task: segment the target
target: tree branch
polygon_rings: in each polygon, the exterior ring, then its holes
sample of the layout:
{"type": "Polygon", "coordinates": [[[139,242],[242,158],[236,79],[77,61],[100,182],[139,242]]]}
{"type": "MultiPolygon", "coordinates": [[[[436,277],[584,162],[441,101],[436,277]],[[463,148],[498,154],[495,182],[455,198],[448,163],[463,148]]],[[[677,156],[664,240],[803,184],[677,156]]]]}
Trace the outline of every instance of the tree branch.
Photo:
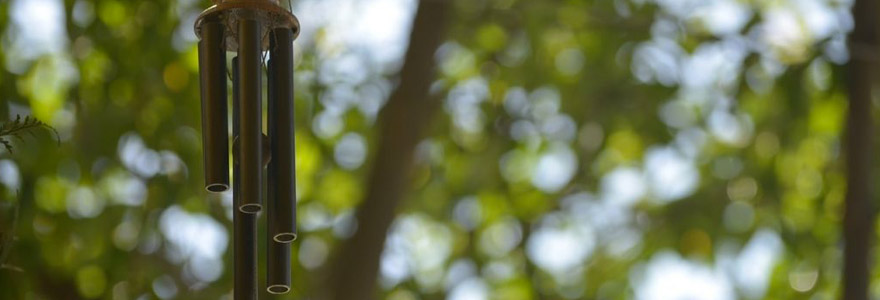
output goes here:
{"type": "Polygon", "coordinates": [[[395,210],[408,185],[407,179],[415,147],[439,104],[439,100],[429,97],[429,88],[434,79],[435,69],[434,53],[444,38],[446,19],[451,3],[447,0],[424,0],[419,2],[412,28],[408,49],[400,75],[400,83],[392,95],[381,116],[380,140],[365,199],[357,211],[358,230],[343,246],[337,260],[338,265],[331,276],[329,292],[337,299],[374,299],[380,258],[385,242],[388,229],[395,215],[395,210]]]}
{"type": "MultiPolygon", "coordinates": [[[[872,202],[874,198],[872,187],[873,179],[872,175],[873,135],[872,107],[871,102],[872,76],[870,68],[875,66],[859,56],[856,48],[850,47],[851,58],[846,67],[849,96],[849,112],[845,137],[847,176],[847,190],[845,202],[843,235],[844,239],[843,298],[849,300],[869,300],[870,251],[874,232],[874,215],[872,202]]],[[[878,38],[876,16],[880,11],[876,0],[857,0],[852,10],[856,26],[848,39],[855,44],[876,47],[878,38]]]]}

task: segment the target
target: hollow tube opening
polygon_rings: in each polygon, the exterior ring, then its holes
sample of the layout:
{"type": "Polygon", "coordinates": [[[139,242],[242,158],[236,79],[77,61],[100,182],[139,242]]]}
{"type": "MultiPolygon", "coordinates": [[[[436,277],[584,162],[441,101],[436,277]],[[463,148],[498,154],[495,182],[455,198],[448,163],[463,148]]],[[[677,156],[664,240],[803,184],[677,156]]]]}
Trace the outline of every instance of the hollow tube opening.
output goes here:
{"type": "Polygon", "coordinates": [[[218,193],[224,192],[228,190],[229,190],[229,185],[227,184],[209,184],[206,188],[207,192],[218,193]]]}
{"type": "Polygon", "coordinates": [[[278,233],[280,234],[276,234],[273,238],[274,241],[281,243],[290,243],[296,240],[297,238],[297,234],[295,233],[278,233]]]}
{"type": "Polygon", "coordinates": [[[259,213],[262,209],[262,205],[258,204],[244,204],[239,207],[239,211],[243,213],[254,214],[259,213]]]}
{"type": "Polygon", "coordinates": [[[276,284],[277,285],[271,285],[267,287],[267,291],[272,294],[285,294],[289,292],[290,291],[290,287],[289,286],[276,284]]]}

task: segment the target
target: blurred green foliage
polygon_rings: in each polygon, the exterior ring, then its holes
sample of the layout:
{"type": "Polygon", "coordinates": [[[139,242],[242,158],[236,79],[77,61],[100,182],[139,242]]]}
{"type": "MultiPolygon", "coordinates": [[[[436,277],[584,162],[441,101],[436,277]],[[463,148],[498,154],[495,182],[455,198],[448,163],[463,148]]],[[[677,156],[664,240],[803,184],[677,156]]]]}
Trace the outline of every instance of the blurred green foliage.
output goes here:
{"type": "MultiPolygon", "coordinates": [[[[847,2],[817,0],[812,8],[793,1],[603,1],[455,0],[447,41],[437,52],[438,78],[433,90],[446,100],[417,152],[409,191],[392,228],[382,264],[381,293],[387,299],[440,299],[470,287],[492,299],[608,299],[649,298],[652,265],[672,256],[692,270],[706,270],[732,298],[827,299],[837,295],[840,276],[840,213],[845,187],[839,148],[846,104],[839,65],[846,60],[847,2]],[[763,256],[746,256],[752,240],[763,256]],[[828,24],[813,24],[818,17],[832,18],[828,24]]],[[[19,270],[0,269],[0,299],[231,299],[230,198],[203,192],[197,52],[191,32],[193,18],[209,1],[42,0],[33,3],[59,4],[63,30],[59,50],[40,52],[17,44],[25,31],[16,24],[13,8],[31,0],[0,1],[0,118],[28,113],[58,129],[61,145],[48,136],[15,144],[16,153],[1,153],[0,176],[3,188],[0,206],[0,253],[19,270]],[[188,237],[220,232],[207,244],[185,243],[188,237]],[[17,220],[10,221],[9,207],[19,207],[17,220]]],[[[332,12],[360,9],[376,1],[295,0],[294,8],[308,28],[296,42],[297,168],[300,240],[293,244],[293,293],[265,298],[306,299],[319,293],[338,245],[357,228],[352,213],[365,193],[372,153],[379,140],[374,129],[378,110],[394,87],[400,55],[386,63],[334,27],[332,12]]],[[[377,1],[410,7],[412,1],[377,1]]]]}

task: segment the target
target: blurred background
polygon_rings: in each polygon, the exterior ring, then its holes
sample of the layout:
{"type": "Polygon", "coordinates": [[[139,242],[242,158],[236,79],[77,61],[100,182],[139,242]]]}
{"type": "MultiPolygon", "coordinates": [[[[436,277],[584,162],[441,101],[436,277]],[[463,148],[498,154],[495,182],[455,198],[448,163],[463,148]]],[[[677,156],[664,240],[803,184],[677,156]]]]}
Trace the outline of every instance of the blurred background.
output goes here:
{"type": "MultiPolygon", "coordinates": [[[[334,291],[364,285],[380,299],[830,299],[842,292],[842,215],[846,186],[841,143],[846,120],[847,94],[842,65],[850,60],[845,36],[853,29],[852,0],[469,0],[425,1],[435,8],[419,10],[418,0],[287,0],[303,25],[295,44],[296,152],[299,239],[293,245],[293,292],[283,296],[262,295],[268,299],[322,299],[334,291]],[[364,227],[379,231],[382,238],[357,238],[364,227]]],[[[197,46],[192,23],[211,2],[206,0],[12,0],[0,2],[0,121],[30,114],[57,129],[60,144],[47,129],[13,142],[14,152],[0,151],[0,238],[0,299],[232,299],[231,194],[206,194],[203,186],[197,46]]],[[[870,292],[880,297],[880,284],[870,292]]]]}

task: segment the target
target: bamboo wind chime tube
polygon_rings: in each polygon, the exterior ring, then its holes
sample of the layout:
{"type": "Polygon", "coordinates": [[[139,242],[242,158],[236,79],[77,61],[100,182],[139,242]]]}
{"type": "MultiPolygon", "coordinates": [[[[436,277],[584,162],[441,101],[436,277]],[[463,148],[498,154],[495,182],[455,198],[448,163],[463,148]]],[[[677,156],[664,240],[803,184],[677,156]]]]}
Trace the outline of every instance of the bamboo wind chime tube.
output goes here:
{"type": "MultiPolygon", "coordinates": [[[[267,292],[274,294],[282,294],[288,292],[290,287],[288,280],[290,278],[283,273],[283,265],[289,265],[289,259],[285,262],[285,255],[279,252],[278,246],[286,246],[286,244],[281,245],[270,238],[266,239],[267,246],[266,250],[267,258],[267,292]]],[[[274,64],[274,57],[271,57],[267,65],[268,109],[268,133],[270,141],[270,149],[274,150],[277,143],[276,136],[276,131],[273,125],[277,120],[273,113],[276,108],[275,100],[277,96],[275,85],[276,70],[274,64]]],[[[275,202],[277,195],[276,188],[278,181],[275,175],[277,171],[277,159],[269,162],[267,169],[267,206],[266,213],[268,225],[267,235],[271,238],[273,229],[273,222],[277,217],[277,206],[275,202]]]]}
{"type": "Polygon", "coordinates": [[[237,208],[241,211],[247,213],[257,213],[262,209],[261,196],[263,161],[262,157],[263,151],[261,93],[261,25],[259,20],[241,18],[238,24],[238,65],[240,76],[238,84],[239,88],[240,122],[239,127],[240,133],[238,139],[241,182],[241,202],[237,208]]]}
{"type": "Polygon", "coordinates": [[[201,103],[202,109],[202,124],[204,156],[205,189],[210,192],[222,192],[228,190],[229,182],[228,149],[229,145],[227,127],[227,94],[226,63],[224,39],[224,25],[217,20],[203,22],[201,26],[202,38],[199,43],[201,103]]]}
{"type": "Polygon", "coordinates": [[[289,292],[291,288],[291,279],[290,264],[291,262],[290,243],[280,243],[273,241],[267,241],[270,245],[267,248],[267,292],[274,294],[283,294],[289,292]]]}
{"type": "Polygon", "coordinates": [[[290,30],[286,28],[274,29],[270,34],[270,60],[268,64],[269,128],[270,145],[272,158],[268,167],[268,193],[267,206],[268,230],[267,249],[267,292],[274,294],[288,293],[291,285],[290,252],[290,243],[296,238],[295,217],[295,189],[293,103],[292,35],[290,30]]]}
{"type": "Polygon", "coordinates": [[[272,240],[281,243],[288,243],[296,239],[296,205],[295,156],[293,61],[292,33],[289,28],[278,28],[271,31],[269,79],[271,92],[269,116],[270,120],[269,125],[272,161],[270,165],[272,172],[270,176],[275,177],[275,184],[268,187],[274,191],[273,198],[269,199],[270,204],[273,208],[273,217],[269,218],[269,230],[272,240]]]}
{"type": "MultiPolygon", "coordinates": [[[[257,214],[245,213],[234,208],[233,213],[233,246],[234,264],[233,268],[234,280],[234,300],[252,300],[257,299],[257,228],[256,224],[257,214]]],[[[238,83],[240,79],[238,65],[238,57],[232,59],[233,95],[233,137],[237,138],[239,134],[240,117],[239,88],[238,83]]],[[[240,190],[241,180],[240,164],[235,160],[233,166],[233,206],[238,208],[241,203],[241,194],[240,190]]],[[[236,154],[240,151],[232,151],[236,154]]]]}

